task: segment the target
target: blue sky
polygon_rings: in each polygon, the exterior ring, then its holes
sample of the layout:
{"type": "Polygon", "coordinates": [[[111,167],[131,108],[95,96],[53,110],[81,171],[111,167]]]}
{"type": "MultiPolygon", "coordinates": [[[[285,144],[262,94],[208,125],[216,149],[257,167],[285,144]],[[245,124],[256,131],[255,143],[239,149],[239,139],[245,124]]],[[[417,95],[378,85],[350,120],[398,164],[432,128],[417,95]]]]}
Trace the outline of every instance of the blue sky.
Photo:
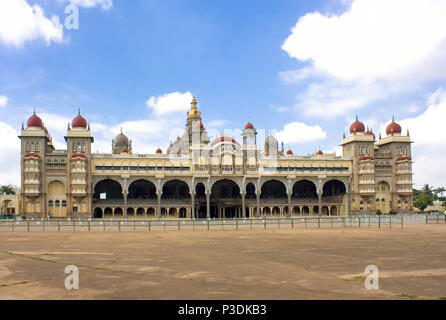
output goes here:
{"type": "Polygon", "coordinates": [[[159,146],[165,151],[169,143],[184,126],[185,114],[191,95],[196,95],[206,128],[211,129],[211,137],[228,129],[241,129],[249,118],[257,129],[276,130],[278,138],[297,154],[307,154],[319,149],[338,152],[342,136],[356,115],[377,133],[382,132],[393,116],[414,139],[414,183],[446,184],[446,174],[437,174],[446,160],[439,150],[446,148],[446,141],[439,129],[432,129],[446,112],[446,92],[444,88],[446,52],[444,25],[446,6],[439,0],[412,1],[392,0],[278,1],[144,0],[5,0],[0,6],[0,131],[9,141],[2,149],[10,155],[2,160],[2,168],[12,168],[0,173],[0,183],[18,183],[18,148],[21,123],[27,119],[35,108],[46,124],[58,147],[63,148],[63,137],[67,124],[77,113],[78,107],[90,123],[96,140],[93,150],[109,153],[111,141],[121,126],[134,142],[134,152],[151,153],[159,146]],[[64,29],[65,7],[71,3],[79,9],[79,30],[64,29]],[[169,109],[162,109],[169,103],[174,106],[169,109]],[[441,153],[432,159],[431,153],[441,153]]]}

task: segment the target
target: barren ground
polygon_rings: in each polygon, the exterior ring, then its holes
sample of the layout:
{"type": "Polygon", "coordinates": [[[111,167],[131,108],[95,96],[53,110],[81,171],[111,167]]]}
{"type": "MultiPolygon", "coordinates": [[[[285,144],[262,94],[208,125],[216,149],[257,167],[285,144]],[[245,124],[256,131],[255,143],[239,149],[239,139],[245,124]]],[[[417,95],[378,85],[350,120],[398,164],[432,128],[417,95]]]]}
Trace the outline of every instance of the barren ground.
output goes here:
{"type": "Polygon", "coordinates": [[[409,225],[402,229],[341,229],[218,230],[130,232],[60,232],[0,232],[0,299],[446,299],[446,224],[434,225],[409,225]],[[363,269],[370,264],[378,266],[380,273],[380,290],[365,290],[363,269]],[[80,290],[65,290],[65,265],[78,264],[80,275],[80,290]]]}

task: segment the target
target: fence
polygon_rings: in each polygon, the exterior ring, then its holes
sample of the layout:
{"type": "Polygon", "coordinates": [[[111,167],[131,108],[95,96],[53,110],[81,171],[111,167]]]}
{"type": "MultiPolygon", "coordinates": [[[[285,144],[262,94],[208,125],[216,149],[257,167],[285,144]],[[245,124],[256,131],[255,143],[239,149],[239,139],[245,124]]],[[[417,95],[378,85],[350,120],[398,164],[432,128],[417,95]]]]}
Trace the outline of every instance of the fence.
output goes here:
{"type": "Polygon", "coordinates": [[[174,220],[99,220],[95,219],[81,220],[4,220],[0,221],[0,231],[49,232],[105,232],[152,231],[187,230],[191,231],[200,230],[237,230],[242,229],[246,230],[261,229],[299,229],[344,228],[404,228],[404,225],[413,224],[446,223],[445,215],[394,215],[396,216],[360,216],[328,217],[322,216],[271,218],[235,219],[211,219],[189,220],[182,219],[174,220]]]}

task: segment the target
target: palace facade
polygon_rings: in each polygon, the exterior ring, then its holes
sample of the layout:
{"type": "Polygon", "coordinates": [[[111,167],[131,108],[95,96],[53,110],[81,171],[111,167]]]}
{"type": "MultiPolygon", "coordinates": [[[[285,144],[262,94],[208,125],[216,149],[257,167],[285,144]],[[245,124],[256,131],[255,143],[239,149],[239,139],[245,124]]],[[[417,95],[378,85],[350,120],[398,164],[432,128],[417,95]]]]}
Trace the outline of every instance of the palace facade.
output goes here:
{"type": "Polygon", "coordinates": [[[34,113],[22,127],[21,136],[21,174],[20,215],[35,218],[47,217],[56,218],[158,218],[219,218],[276,216],[374,214],[379,210],[385,214],[393,212],[413,212],[411,145],[409,134],[401,135],[401,126],[394,121],[387,127],[386,136],[378,138],[357,119],[350,127],[350,134],[342,139],[343,156],[320,151],[307,155],[294,155],[291,150],[285,151],[274,136],[270,135],[265,139],[263,148],[257,144],[257,131],[252,123],[248,122],[244,128],[240,144],[234,137],[222,136],[211,142],[202,121],[195,97],[187,114],[187,121],[184,134],[173,142],[165,152],[158,148],[154,154],[133,154],[132,141],[121,131],[112,142],[112,153],[92,153],[93,137],[86,119],[79,113],[68,126],[66,137],[67,150],[55,150],[51,136],[40,117],[34,113]]]}

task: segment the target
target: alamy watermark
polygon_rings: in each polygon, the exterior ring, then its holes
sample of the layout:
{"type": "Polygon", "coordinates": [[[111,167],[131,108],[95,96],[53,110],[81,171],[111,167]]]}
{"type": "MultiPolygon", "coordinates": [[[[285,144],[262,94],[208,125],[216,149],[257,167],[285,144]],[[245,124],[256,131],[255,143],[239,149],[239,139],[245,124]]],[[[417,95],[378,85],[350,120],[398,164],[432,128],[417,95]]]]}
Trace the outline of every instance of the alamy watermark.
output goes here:
{"type": "Polygon", "coordinates": [[[379,289],[379,270],[377,266],[373,265],[369,265],[365,268],[364,273],[368,275],[365,280],[364,285],[366,289],[370,290],[374,289],[375,290],[379,289]]]}
{"type": "Polygon", "coordinates": [[[77,266],[73,265],[67,265],[65,269],[65,274],[69,274],[65,279],[64,285],[67,290],[78,290],[79,288],[79,271],[77,266]]]}

